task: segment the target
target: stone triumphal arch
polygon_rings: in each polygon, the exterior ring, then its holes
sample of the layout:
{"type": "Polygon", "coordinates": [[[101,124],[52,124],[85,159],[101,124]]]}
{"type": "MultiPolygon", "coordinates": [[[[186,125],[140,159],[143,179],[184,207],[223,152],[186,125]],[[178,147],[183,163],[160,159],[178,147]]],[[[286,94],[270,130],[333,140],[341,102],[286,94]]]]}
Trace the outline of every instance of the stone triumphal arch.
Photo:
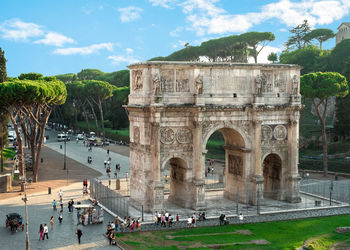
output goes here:
{"type": "Polygon", "coordinates": [[[298,148],[299,112],[301,107],[299,91],[300,67],[295,65],[176,62],[146,62],[130,65],[131,88],[127,107],[130,121],[130,202],[138,206],[143,205],[146,211],[161,210],[163,206],[164,194],[164,185],[162,181],[162,173],[166,164],[170,164],[170,189],[169,200],[183,207],[197,209],[205,209],[205,184],[204,180],[206,144],[212,133],[219,129],[225,138],[226,170],[226,184],[224,196],[229,199],[236,199],[236,194],[239,190],[239,201],[255,204],[259,198],[267,197],[288,202],[299,202],[298,148]],[[250,193],[249,198],[244,194],[250,193]]]}

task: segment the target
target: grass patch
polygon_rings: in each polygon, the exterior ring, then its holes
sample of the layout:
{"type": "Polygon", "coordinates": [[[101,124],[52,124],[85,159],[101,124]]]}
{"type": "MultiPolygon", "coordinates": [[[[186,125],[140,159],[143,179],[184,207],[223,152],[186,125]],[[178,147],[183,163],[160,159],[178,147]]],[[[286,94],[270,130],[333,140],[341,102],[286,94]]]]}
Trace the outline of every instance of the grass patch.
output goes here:
{"type": "Polygon", "coordinates": [[[350,219],[350,215],[343,215],[341,216],[336,216],[298,220],[260,223],[253,224],[233,225],[201,228],[183,229],[172,231],[149,232],[145,232],[134,234],[120,235],[121,240],[126,240],[125,243],[129,241],[135,246],[134,242],[139,242],[143,244],[136,247],[138,249],[166,247],[166,249],[176,249],[175,246],[182,247],[186,244],[191,243],[190,245],[198,247],[197,249],[205,249],[204,246],[213,244],[242,243],[246,242],[249,244],[242,244],[226,246],[221,246],[222,249],[248,249],[295,249],[302,246],[306,242],[315,245],[317,249],[329,249],[333,244],[346,242],[348,244],[350,233],[344,234],[339,234],[335,233],[336,227],[347,226],[350,219]],[[250,230],[254,235],[232,234],[227,234],[227,232],[233,232],[239,230],[250,230]],[[266,240],[272,244],[267,245],[255,245],[250,243],[251,240],[266,240]],[[173,239],[166,239],[166,235],[177,236],[181,236],[173,239]],[[217,235],[202,235],[205,234],[213,234],[214,233],[217,235]],[[145,238],[142,236],[151,236],[145,238]]]}
{"type": "MultiPolygon", "coordinates": [[[[4,158],[12,159],[14,158],[16,154],[14,150],[12,149],[8,149],[4,148],[3,151],[4,158]]],[[[1,154],[0,156],[1,158],[1,154]]]]}

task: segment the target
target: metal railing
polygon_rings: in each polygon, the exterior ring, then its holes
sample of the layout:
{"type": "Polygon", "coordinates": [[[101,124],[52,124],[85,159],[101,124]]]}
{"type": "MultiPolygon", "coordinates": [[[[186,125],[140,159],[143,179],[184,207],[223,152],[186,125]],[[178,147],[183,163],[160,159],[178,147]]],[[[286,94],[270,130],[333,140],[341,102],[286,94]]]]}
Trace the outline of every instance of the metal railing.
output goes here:
{"type": "Polygon", "coordinates": [[[100,203],[116,214],[121,217],[125,217],[129,216],[129,207],[128,198],[125,197],[117,193],[113,190],[103,184],[100,180],[92,179],[90,181],[90,196],[94,199],[95,199],[100,203]]]}

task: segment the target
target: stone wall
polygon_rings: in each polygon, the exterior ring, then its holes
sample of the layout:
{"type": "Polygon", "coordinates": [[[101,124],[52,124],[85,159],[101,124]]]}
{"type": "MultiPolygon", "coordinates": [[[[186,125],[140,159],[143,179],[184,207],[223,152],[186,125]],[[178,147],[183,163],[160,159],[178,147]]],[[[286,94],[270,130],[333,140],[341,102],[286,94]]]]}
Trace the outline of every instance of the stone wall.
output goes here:
{"type": "Polygon", "coordinates": [[[5,193],[11,190],[11,174],[7,174],[3,175],[0,175],[0,193],[5,193]]]}
{"type": "MultiPolygon", "coordinates": [[[[341,215],[350,214],[350,206],[342,206],[340,207],[336,207],[316,208],[308,209],[294,210],[279,212],[270,212],[262,213],[259,215],[254,215],[244,216],[243,223],[256,223],[273,221],[277,221],[292,220],[309,218],[316,217],[320,217],[341,215]]],[[[153,223],[142,223],[142,231],[155,231],[160,230],[179,229],[187,227],[187,219],[183,219],[178,222],[175,222],[171,228],[166,227],[154,226],[153,223]]],[[[217,217],[211,217],[204,221],[197,221],[196,227],[219,226],[219,216],[217,217]]],[[[239,224],[240,222],[237,216],[227,216],[227,220],[229,221],[229,224],[239,224]]]]}

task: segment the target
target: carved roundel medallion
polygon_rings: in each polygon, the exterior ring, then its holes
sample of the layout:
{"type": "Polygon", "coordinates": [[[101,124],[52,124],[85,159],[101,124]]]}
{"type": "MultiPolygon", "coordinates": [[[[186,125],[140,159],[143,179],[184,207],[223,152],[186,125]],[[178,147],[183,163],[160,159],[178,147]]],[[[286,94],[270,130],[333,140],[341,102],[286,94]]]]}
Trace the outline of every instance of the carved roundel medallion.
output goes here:
{"type": "Polygon", "coordinates": [[[169,144],[173,143],[173,142],[175,138],[174,131],[170,128],[161,128],[160,131],[160,141],[165,144],[169,144]]]}
{"type": "Polygon", "coordinates": [[[276,140],[284,140],[286,138],[287,134],[287,130],[285,126],[283,125],[277,125],[274,129],[274,136],[276,140]]]}
{"type": "Polygon", "coordinates": [[[262,137],[261,139],[264,141],[267,141],[272,139],[273,133],[272,129],[271,127],[267,125],[264,125],[261,127],[262,137]]]}
{"type": "Polygon", "coordinates": [[[192,133],[189,129],[185,128],[181,128],[183,129],[179,129],[176,134],[176,138],[179,143],[191,143],[192,141],[192,133]]]}

